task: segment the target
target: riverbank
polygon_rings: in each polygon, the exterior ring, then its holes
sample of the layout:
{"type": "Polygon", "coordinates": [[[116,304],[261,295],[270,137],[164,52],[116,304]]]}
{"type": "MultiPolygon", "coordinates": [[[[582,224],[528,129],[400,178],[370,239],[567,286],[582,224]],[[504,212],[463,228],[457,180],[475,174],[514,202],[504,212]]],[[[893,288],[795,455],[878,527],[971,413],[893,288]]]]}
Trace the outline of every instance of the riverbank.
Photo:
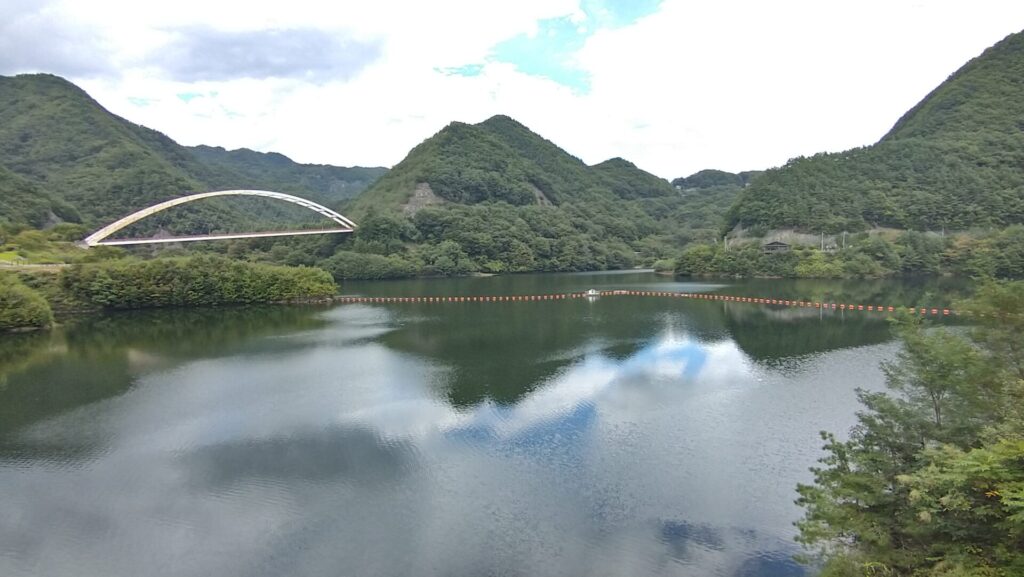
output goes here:
{"type": "Polygon", "coordinates": [[[0,273],[0,331],[49,328],[56,314],[87,313],[110,309],[131,309],[303,302],[329,298],[337,293],[338,287],[327,272],[317,268],[280,266],[234,260],[215,255],[145,260],[126,259],[70,266],[59,271],[0,273]]]}
{"type": "Polygon", "coordinates": [[[878,278],[920,274],[957,276],[977,278],[1024,278],[1024,226],[1016,225],[999,231],[973,234],[961,233],[942,236],[934,234],[907,231],[892,240],[863,233],[851,236],[844,248],[822,250],[816,247],[775,243],[763,246],[760,242],[691,245],[684,250],[676,262],[675,271],[679,275],[699,277],[796,278],[878,278]]]}

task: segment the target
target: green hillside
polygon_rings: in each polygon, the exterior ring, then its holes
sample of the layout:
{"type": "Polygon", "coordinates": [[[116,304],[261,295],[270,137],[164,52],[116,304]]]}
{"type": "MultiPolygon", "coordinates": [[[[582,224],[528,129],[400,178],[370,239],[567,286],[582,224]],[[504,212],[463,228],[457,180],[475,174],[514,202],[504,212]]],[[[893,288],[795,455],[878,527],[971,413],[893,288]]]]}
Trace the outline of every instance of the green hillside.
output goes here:
{"type": "Polygon", "coordinates": [[[592,270],[656,264],[692,240],[713,240],[724,223],[723,216],[738,191],[738,187],[699,193],[681,192],[667,182],[618,157],[591,167],[508,116],[496,116],[478,124],[452,123],[413,149],[406,158],[346,208],[362,227],[339,247],[335,274],[380,276],[391,270],[446,274],[476,271],[495,272],[592,270]]]}
{"type": "Polygon", "coordinates": [[[235,188],[259,188],[299,195],[322,204],[333,206],[356,197],[370,185],[388,171],[384,167],[344,167],[296,163],[286,156],[278,153],[265,153],[244,149],[228,151],[222,148],[201,145],[189,148],[199,161],[213,170],[205,179],[206,183],[218,189],[235,188]]]}
{"type": "Polygon", "coordinates": [[[721,186],[743,187],[749,184],[752,179],[760,175],[764,171],[746,171],[738,173],[731,173],[726,171],[711,169],[705,169],[686,177],[674,179],[670,184],[682,190],[705,189],[721,186]]]}
{"type": "Polygon", "coordinates": [[[645,172],[623,159],[613,159],[591,167],[509,117],[498,115],[476,125],[454,122],[413,149],[406,158],[352,205],[353,214],[362,214],[371,207],[386,211],[397,211],[410,200],[418,185],[427,185],[432,193],[444,201],[470,205],[485,202],[503,202],[518,206],[574,203],[658,197],[677,197],[676,192],[667,181],[645,172]]]}
{"type": "Polygon", "coordinates": [[[627,199],[670,197],[679,195],[675,189],[665,180],[643,171],[630,162],[617,157],[605,161],[593,166],[592,170],[600,182],[620,198],[627,199]]]}
{"type": "Polygon", "coordinates": [[[729,224],[768,229],[791,227],[809,232],[859,231],[876,225],[918,230],[964,229],[1024,223],[1024,57],[1024,32],[1007,37],[961,68],[900,119],[877,144],[840,153],[795,158],[782,167],[766,171],[746,188],[729,215],[729,224]]]}
{"type": "Polygon", "coordinates": [[[0,162],[9,170],[32,182],[52,197],[66,201],[76,208],[86,223],[94,223],[124,214],[127,209],[166,199],[186,191],[202,189],[202,185],[191,175],[202,170],[192,156],[161,134],[132,124],[109,113],[79,88],[60,78],[48,74],[0,78],[0,162]]]}
{"type": "Polygon", "coordinates": [[[74,221],[79,219],[77,212],[66,203],[55,200],[34,183],[13,173],[0,165],[0,196],[3,200],[3,207],[0,211],[0,224],[26,224],[33,227],[40,228],[57,219],[74,221]]]}
{"type": "MultiPolygon", "coordinates": [[[[0,210],[0,219],[11,231],[11,248],[36,259],[61,260],[61,250],[45,248],[42,237],[17,235],[18,225],[44,229],[62,221],[80,222],[82,231],[162,200],[190,192],[228,188],[263,188],[298,194],[333,206],[345,201],[344,211],[361,225],[354,235],[293,239],[246,241],[186,247],[188,251],[218,252],[258,261],[325,266],[339,278],[499,272],[591,270],[656,264],[671,269],[668,259],[689,241],[714,239],[724,225],[723,214],[739,190],[736,186],[684,191],[618,157],[591,167],[508,116],[496,116],[476,125],[454,122],[413,149],[393,170],[300,165],[282,155],[207,147],[184,148],[164,135],[112,115],[74,85],[50,74],[0,78],[0,190],[8,200],[0,210]]],[[[164,231],[176,234],[301,225],[316,216],[299,208],[260,199],[220,200],[184,205],[141,221],[126,236],[146,235],[164,231]]],[[[63,229],[51,238],[61,240],[78,232],[63,229]]]]}
{"type": "MultiPolygon", "coordinates": [[[[6,200],[0,208],[0,222],[38,227],[61,221],[81,222],[91,228],[153,203],[188,193],[236,187],[264,188],[318,197],[321,201],[336,201],[353,196],[384,170],[298,165],[284,157],[242,151],[224,152],[217,149],[194,150],[181,146],[159,132],[136,125],[108,112],[78,87],[54,75],[36,74],[0,78],[0,189],[6,200]]],[[[213,200],[174,209],[174,214],[161,214],[139,225],[143,234],[159,228],[195,233],[244,228],[292,218],[308,219],[303,210],[261,200],[229,203],[213,200]]]]}

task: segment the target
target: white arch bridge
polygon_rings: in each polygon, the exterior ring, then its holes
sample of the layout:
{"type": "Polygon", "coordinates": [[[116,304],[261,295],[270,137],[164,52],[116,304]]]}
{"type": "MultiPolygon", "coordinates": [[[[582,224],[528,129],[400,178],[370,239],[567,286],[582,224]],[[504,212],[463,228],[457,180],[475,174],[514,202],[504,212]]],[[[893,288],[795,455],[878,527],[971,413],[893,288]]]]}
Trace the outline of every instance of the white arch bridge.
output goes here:
{"type": "Polygon", "coordinates": [[[108,246],[232,239],[341,233],[353,232],[356,227],[355,223],[339,213],[317,203],[295,196],[278,192],[255,190],[224,190],[193,194],[172,199],[143,209],[122,218],[104,227],[85,238],[82,242],[87,246],[109,245],[108,246]],[[270,198],[287,202],[301,206],[324,216],[340,226],[337,228],[216,234],[158,238],[114,239],[105,240],[111,235],[130,225],[156,213],[172,207],[202,199],[222,196],[248,196],[270,198]]]}

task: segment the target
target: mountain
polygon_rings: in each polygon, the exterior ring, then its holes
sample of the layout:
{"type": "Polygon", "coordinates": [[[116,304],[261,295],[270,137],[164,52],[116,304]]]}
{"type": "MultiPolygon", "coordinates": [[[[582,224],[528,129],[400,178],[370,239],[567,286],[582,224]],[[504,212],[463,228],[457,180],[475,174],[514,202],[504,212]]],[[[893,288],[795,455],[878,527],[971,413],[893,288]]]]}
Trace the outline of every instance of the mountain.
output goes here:
{"type": "Polygon", "coordinates": [[[283,154],[273,152],[265,153],[244,149],[227,151],[223,148],[201,145],[189,148],[199,161],[215,171],[206,178],[207,183],[219,189],[236,188],[259,188],[296,194],[325,205],[334,206],[357,196],[388,171],[382,167],[344,167],[296,163],[283,154]]]}
{"type": "Polygon", "coordinates": [[[382,211],[414,213],[425,200],[430,204],[452,203],[470,205],[487,202],[504,202],[514,206],[571,204],[577,202],[610,202],[643,198],[670,198],[679,196],[668,182],[641,170],[625,160],[613,159],[591,167],[511,118],[499,115],[475,125],[453,122],[412,150],[408,156],[354,202],[351,209],[356,216],[372,207],[382,211]]]}
{"type": "Polygon", "coordinates": [[[498,115],[477,124],[453,122],[411,150],[407,157],[345,208],[361,227],[349,238],[343,239],[327,266],[338,278],[399,276],[415,271],[428,274],[456,274],[474,272],[572,271],[630,267],[640,265],[672,268],[667,259],[689,241],[712,241],[724,225],[724,215],[739,188],[693,195],[678,190],[666,181],[618,157],[590,166],[510,117],[498,115]]]}
{"type": "Polygon", "coordinates": [[[677,196],[678,194],[667,181],[641,170],[629,161],[616,157],[595,165],[591,169],[601,183],[608,188],[617,196],[624,199],[655,198],[677,196]]]}
{"type": "MultiPolygon", "coordinates": [[[[372,278],[416,274],[462,274],[470,272],[577,271],[650,265],[674,255],[688,241],[713,239],[724,224],[725,198],[717,191],[690,194],[618,157],[590,166],[508,116],[496,116],[476,125],[454,122],[410,151],[393,170],[302,165],[278,154],[210,147],[182,147],[166,136],[113,115],[72,84],[51,74],[0,78],[0,189],[6,201],[0,209],[0,223],[45,227],[64,220],[93,227],[143,207],[190,192],[228,188],[263,188],[293,193],[332,205],[345,201],[344,211],[361,225],[354,234],[194,246],[187,250],[229,251],[236,258],[324,266],[338,278],[372,278]]],[[[290,226],[316,216],[299,208],[260,199],[213,199],[174,208],[143,220],[124,235],[242,230],[257,226],[290,226]]]]}
{"type": "Polygon", "coordinates": [[[748,185],[753,178],[760,175],[763,171],[747,171],[735,173],[712,169],[705,169],[686,177],[674,179],[671,184],[681,190],[692,190],[726,186],[741,187],[748,185]]]}
{"type": "Polygon", "coordinates": [[[32,227],[41,228],[56,220],[79,220],[79,214],[67,203],[56,201],[36,184],[0,166],[0,196],[3,200],[2,216],[0,222],[4,221],[27,224],[32,227]]]}
{"type": "MultiPolygon", "coordinates": [[[[113,115],[75,85],[54,75],[35,74],[0,78],[0,192],[14,201],[0,207],[0,222],[38,226],[62,220],[80,222],[92,227],[160,201],[193,192],[240,187],[264,188],[303,195],[330,202],[353,196],[384,170],[300,165],[282,156],[207,148],[189,149],[158,132],[113,115]]],[[[258,202],[228,203],[213,201],[179,207],[174,219],[155,217],[148,227],[165,226],[184,232],[207,232],[213,229],[251,225],[254,220],[275,218],[294,209],[258,202]]]]}
{"type": "Polygon", "coordinates": [[[1024,222],[1024,33],[1012,34],[963,66],[896,122],[893,128],[876,144],[839,153],[796,158],[779,168],[769,170],[749,184],[729,214],[729,225],[767,229],[794,228],[809,232],[857,231],[876,225],[919,230],[961,229],[1000,226],[1024,222]]]}
{"type": "Polygon", "coordinates": [[[114,218],[135,208],[203,187],[193,174],[203,170],[193,156],[160,133],[132,124],[109,113],[79,88],[60,78],[48,74],[0,78],[0,163],[9,171],[32,183],[52,199],[64,200],[73,207],[84,222],[93,223],[114,218]]]}

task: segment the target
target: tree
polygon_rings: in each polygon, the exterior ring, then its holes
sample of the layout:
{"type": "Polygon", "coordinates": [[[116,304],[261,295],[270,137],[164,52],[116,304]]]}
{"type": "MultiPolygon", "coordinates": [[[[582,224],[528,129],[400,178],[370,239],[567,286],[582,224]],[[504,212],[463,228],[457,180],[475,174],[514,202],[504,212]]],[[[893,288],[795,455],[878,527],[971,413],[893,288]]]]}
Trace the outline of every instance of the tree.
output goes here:
{"type": "Polygon", "coordinates": [[[890,393],[858,391],[864,407],[847,442],[823,432],[825,455],[811,485],[800,485],[798,503],[807,510],[798,525],[800,541],[823,557],[823,576],[982,576],[1005,577],[1024,575],[1024,379],[1024,356],[1018,343],[1024,323],[1024,283],[986,283],[974,298],[960,307],[979,321],[969,337],[944,329],[926,328],[918,322],[902,321],[898,327],[905,345],[897,360],[884,366],[890,393]]]}
{"type": "Polygon", "coordinates": [[[53,316],[50,306],[42,296],[24,284],[16,276],[6,273],[0,273],[0,333],[11,330],[33,328],[46,328],[53,322],[53,316]]]}

